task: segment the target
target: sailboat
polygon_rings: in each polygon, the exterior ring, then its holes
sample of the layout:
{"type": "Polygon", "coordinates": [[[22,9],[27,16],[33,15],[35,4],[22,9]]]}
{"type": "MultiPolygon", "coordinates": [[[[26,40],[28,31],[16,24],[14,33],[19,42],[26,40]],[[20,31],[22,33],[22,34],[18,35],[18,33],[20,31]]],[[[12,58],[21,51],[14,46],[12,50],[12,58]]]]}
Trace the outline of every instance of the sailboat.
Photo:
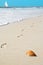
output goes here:
{"type": "Polygon", "coordinates": [[[5,7],[8,7],[8,4],[6,0],[5,5],[5,7]]]}

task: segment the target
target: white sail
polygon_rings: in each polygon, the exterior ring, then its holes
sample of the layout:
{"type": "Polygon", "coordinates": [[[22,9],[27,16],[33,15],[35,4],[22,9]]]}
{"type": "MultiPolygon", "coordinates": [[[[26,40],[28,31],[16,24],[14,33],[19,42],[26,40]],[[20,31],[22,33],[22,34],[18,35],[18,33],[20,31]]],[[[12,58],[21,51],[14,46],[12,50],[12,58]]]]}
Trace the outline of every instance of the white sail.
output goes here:
{"type": "Polygon", "coordinates": [[[8,7],[8,4],[6,0],[5,5],[5,7],[8,7]]]}

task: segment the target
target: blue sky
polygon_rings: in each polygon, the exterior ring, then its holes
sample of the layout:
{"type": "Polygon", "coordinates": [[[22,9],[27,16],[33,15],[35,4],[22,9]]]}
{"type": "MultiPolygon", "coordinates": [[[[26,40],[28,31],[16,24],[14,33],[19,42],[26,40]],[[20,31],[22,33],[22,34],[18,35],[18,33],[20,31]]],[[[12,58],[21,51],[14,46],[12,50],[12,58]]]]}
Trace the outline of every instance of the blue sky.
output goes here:
{"type": "Polygon", "coordinates": [[[3,7],[5,2],[6,1],[8,2],[9,7],[20,6],[43,6],[43,0],[5,0],[0,0],[0,7],[3,7]]]}

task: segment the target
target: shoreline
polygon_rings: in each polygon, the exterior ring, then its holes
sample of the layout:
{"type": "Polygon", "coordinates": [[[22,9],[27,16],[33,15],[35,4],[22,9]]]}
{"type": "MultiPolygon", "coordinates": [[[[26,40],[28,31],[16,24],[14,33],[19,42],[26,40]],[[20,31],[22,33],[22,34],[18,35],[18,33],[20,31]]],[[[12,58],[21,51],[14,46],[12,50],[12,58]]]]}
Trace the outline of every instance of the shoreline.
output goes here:
{"type": "Polygon", "coordinates": [[[16,20],[18,21],[13,22],[9,22],[5,24],[1,25],[0,26],[1,27],[11,24],[15,23],[13,24],[17,23],[22,22],[22,21],[30,19],[39,17],[43,16],[43,14],[41,15],[39,15],[27,18],[23,19],[23,18],[16,20]]]}
{"type": "Polygon", "coordinates": [[[6,9],[8,8],[2,9],[4,8],[0,9],[0,25],[6,24],[18,21],[18,22],[24,20],[22,19],[26,19],[39,16],[42,15],[43,15],[43,8],[20,8],[12,9],[14,8],[10,9],[12,8],[6,9]]]}

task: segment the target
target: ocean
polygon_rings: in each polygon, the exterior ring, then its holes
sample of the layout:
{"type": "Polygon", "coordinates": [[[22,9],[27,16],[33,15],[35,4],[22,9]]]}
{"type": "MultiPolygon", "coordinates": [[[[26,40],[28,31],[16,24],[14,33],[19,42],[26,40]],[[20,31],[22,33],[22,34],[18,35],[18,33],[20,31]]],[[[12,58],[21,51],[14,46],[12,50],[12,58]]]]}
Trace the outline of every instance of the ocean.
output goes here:
{"type": "Polygon", "coordinates": [[[10,23],[22,21],[24,19],[26,19],[32,17],[43,15],[43,7],[29,7],[25,8],[0,8],[0,26],[3,25],[5,25],[9,23],[10,25],[10,23]]]}
{"type": "Polygon", "coordinates": [[[0,7],[3,7],[4,6],[6,1],[7,1],[7,2],[10,8],[11,7],[23,7],[36,6],[43,6],[43,0],[0,0],[0,7]]]}

